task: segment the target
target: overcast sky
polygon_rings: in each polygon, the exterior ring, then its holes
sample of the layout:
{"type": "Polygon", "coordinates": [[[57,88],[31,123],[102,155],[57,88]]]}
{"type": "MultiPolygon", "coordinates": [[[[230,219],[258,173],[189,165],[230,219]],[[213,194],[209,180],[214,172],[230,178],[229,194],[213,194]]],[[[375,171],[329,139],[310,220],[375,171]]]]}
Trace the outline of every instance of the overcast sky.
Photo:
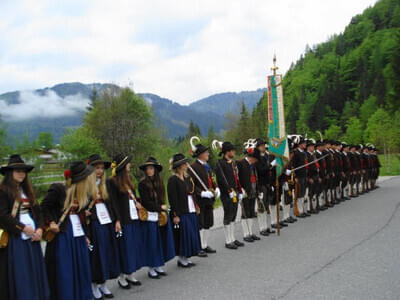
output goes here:
{"type": "Polygon", "coordinates": [[[281,72],[285,72],[293,61],[297,60],[307,44],[312,45],[327,40],[332,34],[342,32],[353,16],[374,4],[376,0],[261,0],[257,1],[187,0],[177,1],[157,0],[84,0],[34,0],[30,1],[0,0],[0,92],[41,88],[64,82],[111,82],[125,86],[131,84],[136,92],[151,92],[184,104],[215,93],[229,91],[253,90],[266,86],[266,76],[270,71],[273,54],[276,53],[281,72]]]}

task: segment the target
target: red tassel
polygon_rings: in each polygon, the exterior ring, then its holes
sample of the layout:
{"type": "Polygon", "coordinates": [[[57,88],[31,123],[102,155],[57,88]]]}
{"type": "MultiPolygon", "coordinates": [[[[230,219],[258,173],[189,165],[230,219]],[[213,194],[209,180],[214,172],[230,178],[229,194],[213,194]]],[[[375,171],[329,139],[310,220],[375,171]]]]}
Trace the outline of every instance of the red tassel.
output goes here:
{"type": "Polygon", "coordinates": [[[65,170],[64,172],[64,176],[67,180],[68,179],[71,177],[71,173],[69,169],[67,170],[65,170]]]}

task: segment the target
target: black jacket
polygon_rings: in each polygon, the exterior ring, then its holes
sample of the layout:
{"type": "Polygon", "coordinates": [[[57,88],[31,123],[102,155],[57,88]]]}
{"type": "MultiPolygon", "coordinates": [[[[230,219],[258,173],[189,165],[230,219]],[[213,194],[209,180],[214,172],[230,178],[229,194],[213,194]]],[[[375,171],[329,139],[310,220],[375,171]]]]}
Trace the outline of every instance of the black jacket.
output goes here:
{"type": "MultiPolygon", "coordinates": [[[[66,197],[66,192],[64,184],[55,183],[50,186],[45,197],[44,198],[41,204],[41,207],[44,218],[46,225],[53,221],[57,224],[63,213],[64,204],[66,197]]],[[[68,213],[61,225],[60,223],[60,231],[65,232],[69,223],[69,215],[68,213]]],[[[84,228],[86,230],[85,214],[84,209],[77,213],[79,217],[84,228]]]]}
{"type": "MultiPolygon", "coordinates": [[[[306,151],[301,151],[298,149],[297,148],[294,152],[293,163],[293,168],[296,168],[302,166],[306,164],[306,160],[307,156],[306,151]]],[[[296,177],[301,178],[306,178],[307,174],[306,168],[304,167],[295,171],[296,177]]]]}
{"type": "MultiPolygon", "coordinates": [[[[109,200],[111,200],[111,204],[115,215],[115,221],[119,220],[121,224],[128,224],[132,222],[130,214],[129,197],[129,192],[121,192],[115,182],[113,178],[111,178],[106,180],[107,189],[109,196],[109,200]]],[[[135,196],[135,191],[131,191],[135,196]]]]}
{"type": "Polygon", "coordinates": [[[307,151],[307,163],[311,163],[311,164],[306,167],[307,175],[308,178],[315,179],[319,174],[319,169],[318,166],[320,165],[315,162],[316,158],[315,154],[313,154],[307,151]],[[315,163],[312,163],[313,161],[315,163]]]}
{"type": "MultiPolygon", "coordinates": [[[[14,200],[4,191],[0,189],[0,221],[1,227],[6,231],[11,234],[18,235],[22,232],[24,228],[24,224],[19,222],[19,208],[15,218],[11,216],[12,211],[14,204],[14,200]]],[[[35,222],[37,228],[43,227],[43,220],[41,211],[40,206],[36,204],[31,207],[30,211],[35,222]]]]}
{"type": "Polygon", "coordinates": [[[218,160],[215,170],[217,182],[221,190],[221,194],[228,194],[233,190],[234,190],[239,193],[239,187],[236,182],[235,179],[234,174],[234,170],[235,168],[237,174],[238,172],[235,162],[233,161],[229,163],[225,158],[221,158],[223,159],[218,160]]]}
{"type": "MultiPolygon", "coordinates": [[[[215,182],[213,181],[212,176],[213,175],[211,169],[208,173],[205,166],[201,164],[197,159],[191,166],[196,173],[200,178],[204,184],[208,189],[215,189],[217,186],[215,182]],[[209,180],[209,179],[209,175],[211,179],[211,186],[209,180]]],[[[195,192],[196,198],[199,202],[201,201],[202,203],[212,205],[216,199],[212,198],[210,199],[201,197],[201,192],[206,190],[203,187],[203,186],[189,168],[189,173],[193,180],[195,184],[195,192]]]]}
{"type": "Polygon", "coordinates": [[[190,176],[187,176],[183,182],[178,176],[174,175],[169,178],[167,187],[168,193],[168,198],[170,206],[171,212],[171,216],[178,216],[189,213],[188,198],[189,195],[192,195],[195,206],[196,200],[194,192],[195,187],[193,181],[190,176]]]}
{"type": "MultiPolygon", "coordinates": [[[[239,173],[239,178],[242,188],[244,188],[248,196],[251,197],[252,186],[251,179],[251,167],[249,163],[246,159],[242,159],[237,162],[237,165],[239,173]]],[[[257,171],[255,167],[255,175],[257,180],[256,183],[256,195],[252,195],[256,197],[257,197],[258,193],[259,193],[259,189],[257,181],[258,181],[257,176],[257,171]]]]}
{"type": "Polygon", "coordinates": [[[260,186],[267,186],[270,184],[269,180],[270,180],[269,176],[270,172],[270,164],[267,153],[263,157],[262,155],[258,161],[257,160],[256,166],[258,177],[258,182],[260,186]]]}
{"type": "Polygon", "coordinates": [[[161,205],[165,204],[165,200],[164,199],[160,199],[160,197],[156,192],[154,188],[154,186],[150,187],[148,186],[146,181],[142,179],[139,183],[138,187],[142,206],[147,210],[153,212],[162,212],[161,205]]]}

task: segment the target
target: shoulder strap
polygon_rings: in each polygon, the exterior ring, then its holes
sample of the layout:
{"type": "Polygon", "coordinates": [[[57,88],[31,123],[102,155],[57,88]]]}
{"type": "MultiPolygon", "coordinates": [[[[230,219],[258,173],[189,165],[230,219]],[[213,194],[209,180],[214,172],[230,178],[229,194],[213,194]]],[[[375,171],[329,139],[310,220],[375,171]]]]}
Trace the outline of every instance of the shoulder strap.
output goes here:
{"type": "Polygon", "coordinates": [[[72,207],[73,202],[71,202],[70,206],[65,210],[60,218],[58,224],[56,225],[60,226],[63,222],[65,219],[67,215],[70,211],[72,207]]]}
{"type": "Polygon", "coordinates": [[[11,214],[12,217],[15,218],[20,207],[22,203],[18,202],[19,201],[14,200],[14,202],[11,214]]]}

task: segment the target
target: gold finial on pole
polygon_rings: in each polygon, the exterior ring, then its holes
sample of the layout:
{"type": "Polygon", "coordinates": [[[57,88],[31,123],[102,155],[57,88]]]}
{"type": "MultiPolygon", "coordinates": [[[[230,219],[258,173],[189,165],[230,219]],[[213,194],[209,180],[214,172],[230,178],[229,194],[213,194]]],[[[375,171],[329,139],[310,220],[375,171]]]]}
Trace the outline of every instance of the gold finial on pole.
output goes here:
{"type": "Polygon", "coordinates": [[[276,54],[274,54],[273,61],[273,67],[271,69],[273,72],[274,77],[276,75],[276,71],[279,69],[276,65],[276,54]]]}

